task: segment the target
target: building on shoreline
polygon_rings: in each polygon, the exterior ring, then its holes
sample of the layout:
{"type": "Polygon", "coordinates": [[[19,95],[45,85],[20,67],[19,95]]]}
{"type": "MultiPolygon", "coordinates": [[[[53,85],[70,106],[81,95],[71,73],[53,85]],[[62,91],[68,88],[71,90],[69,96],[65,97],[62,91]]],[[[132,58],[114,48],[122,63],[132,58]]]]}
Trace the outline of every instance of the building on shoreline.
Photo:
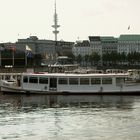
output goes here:
{"type": "Polygon", "coordinates": [[[73,48],[73,54],[76,56],[80,55],[81,57],[85,57],[87,55],[91,55],[93,52],[99,54],[101,58],[100,63],[101,67],[103,65],[102,58],[104,54],[108,54],[115,53],[120,54],[124,53],[126,55],[134,53],[140,53],[140,36],[138,33],[137,35],[133,34],[127,34],[125,35],[121,35],[117,38],[116,38],[112,36],[89,36],[89,40],[84,41],[84,40],[80,42],[76,42],[75,46],[73,48]]]}
{"type": "MultiPolygon", "coordinates": [[[[0,52],[3,53],[4,51],[4,54],[9,47],[9,44],[13,46],[14,46],[15,50],[13,54],[14,54],[12,57],[12,51],[9,59],[14,62],[14,66],[12,62],[11,62],[7,64],[3,63],[5,62],[1,63],[4,67],[6,65],[10,65],[13,67],[21,64],[21,67],[25,67],[26,65],[25,63],[26,59],[28,59],[28,63],[30,66],[30,60],[33,66],[37,65],[38,67],[42,63],[46,65],[51,64],[55,62],[57,57],[63,55],[67,55],[72,54],[72,49],[74,42],[62,41],[56,41],[43,39],[39,39],[35,36],[30,36],[29,38],[25,39],[18,39],[18,41],[14,43],[4,43],[0,44],[0,45],[3,50],[1,51],[0,52]],[[31,54],[28,56],[29,58],[26,58],[27,49],[28,47],[28,51],[29,49],[31,54]],[[20,61],[18,64],[16,63],[17,59],[20,61]],[[36,60],[40,62],[37,63],[35,62],[36,60]],[[17,57],[19,58],[16,58],[17,57]]],[[[3,54],[0,58],[0,60],[2,60],[5,58],[2,58],[3,56],[3,54]]]]}
{"type": "Polygon", "coordinates": [[[132,35],[120,35],[119,39],[118,37],[117,52],[119,53],[123,53],[127,54],[131,53],[136,52],[140,53],[140,35],[136,35],[134,34],[132,35]]]}
{"type": "MultiPolygon", "coordinates": [[[[53,64],[58,56],[70,56],[74,55],[76,58],[79,54],[82,57],[88,56],[95,52],[100,55],[100,61],[99,63],[102,67],[102,58],[105,53],[109,54],[113,52],[120,54],[124,53],[126,55],[133,53],[140,53],[140,36],[138,33],[137,35],[133,34],[127,34],[125,35],[121,35],[117,38],[116,38],[112,36],[89,36],[89,40],[78,41],[74,43],[74,42],[65,41],[61,40],[62,41],[56,41],[44,39],[39,39],[35,36],[30,36],[29,38],[23,39],[18,39],[18,41],[14,43],[0,43],[1,49],[0,54],[0,66],[10,65],[14,66],[18,66],[25,67],[26,51],[28,45],[29,50],[30,49],[33,56],[33,57],[29,59],[32,59],[33,66],[38,66],[42,64],[44,65],[53,64]],[[39,62],[34,62],[37,60],[37,56],[39,62]]],[[[82,59],[83,62],[86,59],[82,59]]]]}
{"type": "Polygon", "coordinates": [[[72,42],[61,41],[45,40],[41,40],[39,39],[35,36],[30,36],[29,38],[25,39],[19,39],[16,43],[17,48],[22,49],[20,50],[26,51],[26,45],[28,45],[32,51],[32,53],[36,55],[40,55],[42,56],[42,60],[44,64],[48,64],[53,63],[55,62],[57,57],[59,56],[57,55],[62,55],[66,54],[65,55],[72,52],[72,48],[74,43],[72,42]]]}

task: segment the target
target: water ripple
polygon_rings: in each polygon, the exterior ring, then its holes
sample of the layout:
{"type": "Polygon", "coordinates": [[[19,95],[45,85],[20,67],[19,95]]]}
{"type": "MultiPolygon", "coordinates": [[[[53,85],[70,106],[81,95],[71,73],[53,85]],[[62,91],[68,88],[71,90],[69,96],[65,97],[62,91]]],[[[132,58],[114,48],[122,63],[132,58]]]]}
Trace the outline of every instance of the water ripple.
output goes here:
{"type": "Polygon", "coordinates": [[[23,140],[27,139],[34,140],[78,140],[94,140],[92,139],[101,140],[125,140],[123,139],[131,140],[131,139],[135,140],[139,139],[140,135],[140,97],[133,98],[131,97],[118,97],[116,100],[115,97],[107,99],[105,96],[105,100],[99,101],[95,102],[89,102],[85,102],[75,103],[71,102],[63,103],[59,106],[49,107],[48,105],[44,104],[32,105],[32,103],[24,104],[24,103],[19,106],[7,103],[0,104],[0,139],[4,139],[8,140],[10,139],[23,140]]]}

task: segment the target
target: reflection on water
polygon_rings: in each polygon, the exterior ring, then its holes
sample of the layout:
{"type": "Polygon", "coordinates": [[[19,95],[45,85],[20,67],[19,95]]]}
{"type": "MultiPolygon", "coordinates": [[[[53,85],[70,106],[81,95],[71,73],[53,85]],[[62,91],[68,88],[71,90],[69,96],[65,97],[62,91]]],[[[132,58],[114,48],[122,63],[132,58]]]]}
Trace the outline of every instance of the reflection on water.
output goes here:
{"type": "Polygon", "coordinates": [[[138,97],[136,96],[119,96],[113,95],[115,96],[107,95],[103,96],[95,95],[57,95],[34,95],[16,94],[0,94],[0,104],[7,106],[11,105],[17,107],[27,107],[25,106],[37,107],[41,106],[42,107],[78,107],[95,107],[102,106],[109,107],[110,105],[113,106],[125,108],[123,107],[128,106],[132,106],[134,102],[134,100],[138,97]]]}
{"type": "Polygon", "coordinates": [[[0,139],[10,139],[23,140],[27,139],[36,140],[79,140],[113,140],[125,140],[123,139],[131,140],[131,139],[135,140],[139,139],[140,135],[140,96],[77,96],[54,96],[30,95],[31,96],[24,95],[6,95],[0,94],[0,139]]]}

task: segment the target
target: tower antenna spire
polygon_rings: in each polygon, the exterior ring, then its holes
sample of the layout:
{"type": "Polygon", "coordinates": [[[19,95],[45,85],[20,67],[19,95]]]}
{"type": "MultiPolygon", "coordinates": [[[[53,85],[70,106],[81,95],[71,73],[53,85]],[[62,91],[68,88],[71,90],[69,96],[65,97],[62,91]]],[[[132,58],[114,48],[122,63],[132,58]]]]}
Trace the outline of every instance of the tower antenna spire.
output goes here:
{"type": "Polygon", "coordinates": [[[57,29],[61,26],[59,25],[58,24],[58,18],[56,8],[56,0],[55,1],[55,6],[54,4],[55,9],[54,18],[54,25],[51,26],[54,28],[53,34],[54,32],[55,37],[55,41],[57,41],[57,35],[59,32],[57,29]]]}

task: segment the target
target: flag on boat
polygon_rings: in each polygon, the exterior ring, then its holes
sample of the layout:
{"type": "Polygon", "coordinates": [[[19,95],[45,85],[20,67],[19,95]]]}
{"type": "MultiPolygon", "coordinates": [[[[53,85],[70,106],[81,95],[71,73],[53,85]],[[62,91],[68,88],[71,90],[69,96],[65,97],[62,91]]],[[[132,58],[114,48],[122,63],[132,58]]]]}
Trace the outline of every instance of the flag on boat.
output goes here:
{"type": "Polygon", "coordinates": [[[27,45],[26,46],[26,51],[32,51],[30,47],[27,45]]]}
{"type": "Polygon", "coordinates": [[[32,55],[32,50],[27,44],[26,46],[26,55],[29,59],[30,58],[34,55],[32,55]]]}
{"type": "Polygon", "coordinates": [[[128,27],[128,30],[130,30],[130,24],[128,27]]]}

